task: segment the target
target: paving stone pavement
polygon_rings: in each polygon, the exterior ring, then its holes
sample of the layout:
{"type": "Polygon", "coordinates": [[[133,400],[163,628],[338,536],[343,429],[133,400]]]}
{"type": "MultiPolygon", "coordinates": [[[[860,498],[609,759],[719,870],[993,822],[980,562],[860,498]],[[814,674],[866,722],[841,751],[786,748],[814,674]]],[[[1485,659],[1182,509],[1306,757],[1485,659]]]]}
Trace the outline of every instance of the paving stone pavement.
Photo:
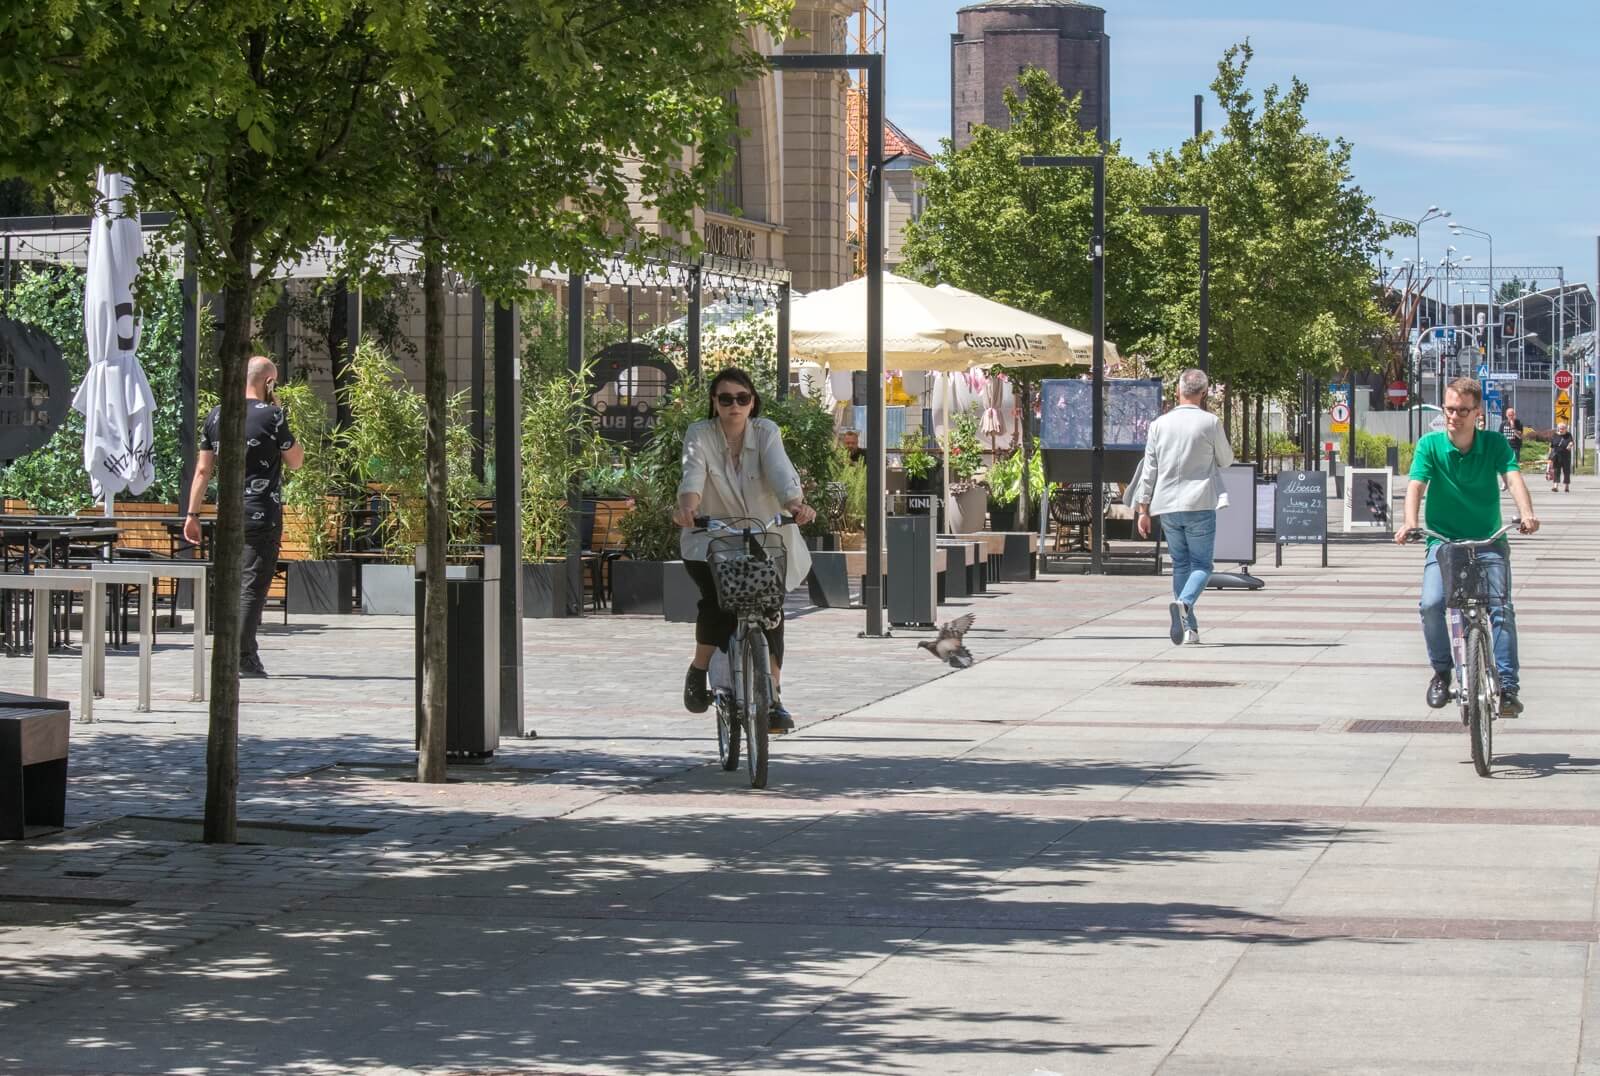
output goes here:
{"type": "MultiPolygon", "coordinates": [[[[1514,551],[1527,717],[1498,727],[1496,776],[1475,778],[1454,711],[1427,711],[1415,600],[1421,553],[1381,544],[1335,544],[1326,570],[1310,548],[1291,548],[1281,569],[1262,546],[1263,592],[1209,592],[1201,602],[1202,646],[1174,648],[1166,638],[1166,578],[1047,576],[943,609],[978,612],[974,669],[951,673],[913,645],[926,631],[859,640],[860,612],[795,607],[784,693],[803,728],[775,745],[772,789],[754,793],[715,766],[710,724],[677,703],[690,628],[632,616],[525,622],[527,739],[506,741],[491,767],[454,767],[448,786],[408,783],[413,694],[410,622],[368,617],[268,625],[262,648],[273,678],[243,685],[239,846],[203,846],[191,838],[204,796],[205,705],[187,701],[188,641],[175,632],[157,653],[154,713],[133,711],[133,657],[114,654],[94,726],[74,726],[68,831],[0,850],[0,1071],[39,1072],[1417,1072],[1600,1072],[1594,962],[1600,932],[1600,724],[1595,707],[1600,485],[1585,478],[1569,497],[1535,496],[1547,529],[1514,551]]],[[[52,683],[71,701],[76,658],[52,659],[52,683]]],[[[26,687],[27,662],[0,658],[0,687],[26,687]]]]}

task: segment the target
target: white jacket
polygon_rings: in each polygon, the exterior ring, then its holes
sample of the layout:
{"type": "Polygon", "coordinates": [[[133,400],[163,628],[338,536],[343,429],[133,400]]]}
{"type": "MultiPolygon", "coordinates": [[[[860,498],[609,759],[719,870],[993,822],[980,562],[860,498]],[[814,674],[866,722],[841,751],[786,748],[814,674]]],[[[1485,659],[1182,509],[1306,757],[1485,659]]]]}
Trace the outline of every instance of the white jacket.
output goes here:
{"type": "Polygon", "coordinates": [[[1148,504],[1151,516],[1159,516],[1174,512],[1214,510],[1227,503],[1220,471],[1235,462],[1232,450],[1218,417],[1196,406],[1180,405],[1154,421],[1149,429],[1145,453],[1135,484],[1133,504],[1148,504]]]}
{"type": "MultiPolygon", "coordinates": [[[[803,496],[802,481],[785,452],[780,429],[769,419],[751,418],[741,451],[741,473],[735,474],[729,465],[726,442],[717,419],[695,421],[686,432],[682,458],[683,476],[677,493],[699,493],[702,499],[696,514],[721,519],[747,518],[768,521],[783,512],[783,506],[803,496]]],[[[787,555],[786,586],[791,590],[804,581],[812,563],[797,526],[780,527],[787,555]]],[[[680,552],[684,560],[704,560],[712,534],[683,527],[680,536],[680,552]]]]}

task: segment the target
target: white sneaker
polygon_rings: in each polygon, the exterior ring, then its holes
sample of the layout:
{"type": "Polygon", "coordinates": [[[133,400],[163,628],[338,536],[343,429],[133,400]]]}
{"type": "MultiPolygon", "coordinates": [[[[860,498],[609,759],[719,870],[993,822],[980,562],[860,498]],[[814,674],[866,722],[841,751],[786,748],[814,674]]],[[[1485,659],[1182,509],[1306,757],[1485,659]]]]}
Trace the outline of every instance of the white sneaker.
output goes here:
{"type": "Polygon", "coordinates": [[[1169,637],[1174,645],[1181,645],[1183,641],[1188,612],[1187,608],[1183,602],[1176,600],[1169,602],[1169,611],[1171,619],[1169,637]]]}
{"type": "Polygon", "coordinates": [[[1198,645],[1199,641],[1199,634],[1197,629],[1190,628],[1185,630],[1183,641],[1184,645],[1198,645]]]}

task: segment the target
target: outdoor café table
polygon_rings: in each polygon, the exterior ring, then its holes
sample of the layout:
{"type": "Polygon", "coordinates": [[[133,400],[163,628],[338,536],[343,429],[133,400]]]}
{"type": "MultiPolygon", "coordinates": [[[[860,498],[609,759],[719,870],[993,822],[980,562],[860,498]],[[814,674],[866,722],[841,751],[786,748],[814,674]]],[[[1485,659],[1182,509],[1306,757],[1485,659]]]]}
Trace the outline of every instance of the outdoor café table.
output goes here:
{"type": "MultiPolygon", "coordinates": [[[[123,561],[105,565],[91,564],[75,569],[91,571],[97,577],[116,571],[132,570],[142,574],[146,573],[155,581],[163,579],[186,580],[193,583],[193,684],[191,701],[205,701],[206,695],[207,669],[206,665],[207,577],[211,565],[205,561],[152,559],[135,561],[123,561]]],[[[141,606],[141,634],[145,631],[145,615],[141,606]]]]}
{"type": "MultiPolygon", "coordinates": [[[[149,712],[151,708],[151,656],[153,644],[153,608],[154,586],[153,572],[145,568],[136,569],[119,565],[95,566],[91,568],[67,569],[45,569],[35,573],[36,577],[51,579],[71,579],[89,582],[98,597],[101,587],[111,585],[138,586],[140,590],[138,712],[149,712]]],[[[84,639],[86,646],[92,645],[96,653],[95,668],[95,687],[100,694],[104,695],[104,631],[97,616],[91,620],[86,602],[84,639]],[[97,626],[91,634],[87,627],[91,623],[97,626]]]]}
{"type": "Polygon", "coordinates": [[[48,696],[49,618],[38,614],[52,592],[79,592],[85,595],[85,628],[81,653],[80,724],[93,721],[93,702],[97,686],[103,683],[104,642],[103,633],[89,628],[97,624],[101,609],[100,586],[86,573],[77,573],[65,577],[53,574],[8,574],[0,574],[0,590],[25,590],[34,593],[33,644],[32,692],[39,697],[48,696]]]}

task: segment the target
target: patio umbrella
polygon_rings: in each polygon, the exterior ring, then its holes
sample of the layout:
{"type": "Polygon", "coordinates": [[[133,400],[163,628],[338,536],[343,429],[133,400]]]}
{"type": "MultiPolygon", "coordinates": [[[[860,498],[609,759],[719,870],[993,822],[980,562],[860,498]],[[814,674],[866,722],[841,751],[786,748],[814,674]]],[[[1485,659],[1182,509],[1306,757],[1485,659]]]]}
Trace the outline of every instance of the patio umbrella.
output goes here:
{"type": "MultiPolygon", "coordinates": [[[[884,368],[956,373],[989,366],[1087,365],[1091,361],[1092,337],[1084,332],[947,285],[931,287],[884,272],[884,368]]],[[[811,293],[792,302],[790,318],[791,353],[841,371],[866,369],[866,280],[863,276],[831,289],[811,293]]],[[[720,326],[704,334],[708,342],[737,331],[731,326],[720,326]]],[[[1109,340],[1104,350],[1108,363],[1120,357],[1109,340]]],[[[774,318],[770,310],[757,317],[774,318]]]]}
{"type": "Polygon", "coordinates": [[[84,464],[96,495],[104,498],[106,516],[113,515],[115,493],[125,490],[135,495],[144,491],[154,479],[152,422],[155,400],[145,375],[135,357],[140,334],[131,291],[144,245],[138,219],[122,216],[122,200],[132,189],[125,176],[100,170],[97,185],[102,198],[91,224],[84,308],[84,320],[89,364],[87,373],[74,398],[73,407],[85,416],[84,464]]]}

